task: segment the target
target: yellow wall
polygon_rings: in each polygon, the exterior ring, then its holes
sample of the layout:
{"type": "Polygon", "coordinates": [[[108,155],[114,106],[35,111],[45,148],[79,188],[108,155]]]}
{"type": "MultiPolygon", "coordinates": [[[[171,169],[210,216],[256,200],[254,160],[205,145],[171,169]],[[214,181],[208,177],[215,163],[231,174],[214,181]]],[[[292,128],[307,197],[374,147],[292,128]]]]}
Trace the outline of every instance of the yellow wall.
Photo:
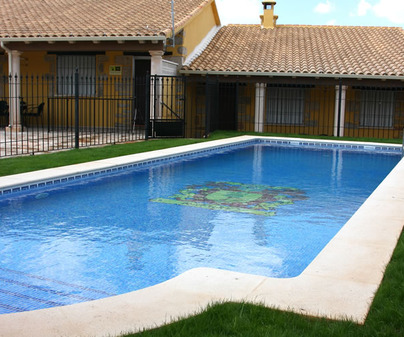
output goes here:
{"type": "Polygon", "coordinates": [[[182,56],[186,58],[205,37],[210,31],[214,26],[220,25],[220,21],[217,13],[216,6],[214,2],[204,8],[201,12],[188,22],[186,26],[181,29],[177,34],[176,44],[175,48],[167,46],[167,51],[173,53],[173,56],[182,56]]]}
{"type": "Polygon", "coordinates": [[[201,13],[184,28],[184,45],[188,53],[184,56],[188,56],[203,39],[208,34],[210,30],[218,24],[217,19],[214,14],[214,10],[212,5],[206,7],[201,13]]]}
{"type": "MultiPolygon", "coordinates": [[[[56,55],[51,53],[49,54],[45,51],[36,51],[34,52],[25,52],[21,54],[21,61],[20,66],[22,75],[56,75],[56,55]]],[[[97,76],[104,75],[109,75],[109,65],[121,65],[123,68],[122,76],[131,76],[132,60],[131,56],[124,56],[122,51],[108,51],[103,54],[96,55],[97,63],[97,76]]]]}
{"type": "Polygon", "coordinates": [[[333,134],[335,103],[335,90],[333,86],[318,86],[320,87],[306,88],[303,123],[302,125],[295,125],[267,124],[264,128],[264,132],[273,133],[300,134],[305,135],[323,135],[332,136],[333,134]]]}
{"type": "MultiPolygon", "coordinates": [[[[96,96],[89,100],[82,100],[80,107],[80,126],[93,126],[124,127],[131,124],[132,108],[132,103],[124,98],[132,96],[131,81],[125,79],[132,75],[132,56],[123,56],[123,52],[113,52],[96,55],[96,77],[109,76],[102,84],[97,84],[96,91],[96,96]],[[122,69],[122,75],[109,75],[109,65],[120,65],[122,69]],[[125,85],[121,85],[118,81],[124,81],[125,85]],[[101,100],[96,98],[106,98],[101,100]]],[[[57,56],[43,51],[37,52],[24,52],[21,56],[21,74],[23,78],[21,84],[21,98],[30,106],[38,106],[41,102],[45,103],[43,118],[45,126],[49,123],[55,126],[72,125],[74,120],[74,97],[58,96],[56,80],[57,73],[56,64],[57,56]]],[[[40,122],[33,117],[26,121],[27,126],[40,122]]]]}
{"type": "Polygon", "coordinates": [[[44,51],[40,51],[36,52],[25,52],[21,54],[20,59],[20,69],[22,75],[39,75],[39,76],[51,73],[50,62],[45,61],[47,60],[45,59],[53,56],[47,56],[47,53],[44,51]]]}
{"type": "Polygon", "coordinates": [[[0,55],[0,76],[7,75],[8,71],[8,57],[6,53],[0,55]]]}
{"type": "Polygon", "coordinates": [[[238,92],[239,96],[237,110],[238,114],[237,119],[237,129],[240,131],[254,131],[255,127],[255,83],[249,83],[239,87],[238,92]]]}
{"type": "MultiPolygon", "coordinates": [[[[304,108],[304,119],[302,125],[267,124],[266,120],[267,106],[264,107],[264,119],[263,132],[272,133],[306,134],[313,135],[327,135],[332,136],[333,132],[335,101],[335,87],[331,86],[328,87],[321,86],[307,89],[304,108]]],[[[187,111],[187,128],[188,136],[199,137],[205,132],[206,110],[206,89],[202,82],[198,85],[188,83],[187,111]]],[[[242,131],[255,131],[255,83],[239,84],[238,90],[237,107],[237,130],[242,131]]],[[[265,98],[264,102],[265,106],[267,102],[265,98]]]]}
{"type": "Polygon", "coordinates": [[[6,54],[2,54],[1,56],[0,54],[0,100],[1,100],[5,99],[8,95],[8,92],[6,92],[6,87],[8,71],[7,59],[8,59],[6,54]]]}
{"type": "Polygon", "coordinates": [[[206,88],[202,81],[192,81],[188,80],[186,88],[186,92],[185,94],[187,98],[185,102],[186,118],[185,137],[190,138],[200,138],[205,135],[206,107],[206,88]]]}
{"type": "Polygon", "coordinates": [[[348,86],[346,97],[345,124],[346,128],[343,136],[352,137],[387,138],[400,138],[404,125],[404,91],[396,91],[395,95],[393,123],[393,128],[377,128],[361,127],[360,122],[361,100],[360,89],[354,89],[348,86]]]}

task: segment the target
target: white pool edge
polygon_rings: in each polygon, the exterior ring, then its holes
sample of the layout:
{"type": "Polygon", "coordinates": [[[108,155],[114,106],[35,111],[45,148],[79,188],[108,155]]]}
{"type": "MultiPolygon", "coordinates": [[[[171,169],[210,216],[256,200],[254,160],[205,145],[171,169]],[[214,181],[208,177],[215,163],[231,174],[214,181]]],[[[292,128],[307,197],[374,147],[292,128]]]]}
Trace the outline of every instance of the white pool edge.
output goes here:
{"type": "MultiPolygon", "coordinates": [[[[191,315],[205,308],[208,304],[219,301],[246,301],[314,316],[325,317],[333,319],[349,319],[359,323],[364,323],[375,294],[382,280],[385,268],[389,262],[404,224],[404,163],[402,159],[393,170],[352,217],[298,278],[278,279],[206,268],[199,268],[190,270],[173,279],[152,287],[113,297],[61,307],[13,314],[0,314],[0,336],[14,337],[59,336],[112,336],[162,325],[182,317],[191,315]]],[[[102,168],[121,166],[129,163],[172,155],[259,138],[274,139],[269,137],[242,136],[233,138],[108,159],[87,163],[10,176],[0,178],[0,190],[50,178],[71,176],[84,171],[88,172],[102,168]]],[[[347,142],[302,139],[303,142],[313,143],[317,142],[335,144],[347,142]]]]}

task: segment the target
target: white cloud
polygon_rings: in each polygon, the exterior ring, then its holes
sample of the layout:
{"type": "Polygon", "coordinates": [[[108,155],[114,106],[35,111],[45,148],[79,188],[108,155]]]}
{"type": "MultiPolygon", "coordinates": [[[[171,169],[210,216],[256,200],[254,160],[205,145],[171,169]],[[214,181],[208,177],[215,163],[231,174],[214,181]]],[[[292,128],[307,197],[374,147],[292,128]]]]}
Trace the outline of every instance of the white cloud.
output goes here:
{"type": "Polygon", "coordinates": [[[367,14],[368,10],[372,9],[372,5],[365,0],[360,0],[360,1],[357,8],[357,15],[360,16],[365,16],[367,14]]]}
{"type": "Polygon", "coordinates": [[[334,8],[334,5],[328,0],[325,1],[327,2],[321,2],[314,8],[314,12],[322,14],[327,14],[331,12],[334,8]]]}
{"type": "Polygon", "coordinates": [[[380,17],[385,18],[395,24],[404,24],[404,0],[379,0],[379,2],[373,6],[373,11],[375,15],[380,17]]]}
{"type": "Polygon", "coordinates": [[[330,20],[325,24],[330,25],[336,25],[337,20],[336,19],[332,19],[330,20]]]}
{"type": "Polygon", "coordinates": [[[260,20],[259,16],[263,13],[263,7],[261,2],[254,0],[216,0],[216,3],[221,21],[222,25],[225,25],[231,23],[239,23],[241,24],[254,22],[258,24],[260,20]]]}

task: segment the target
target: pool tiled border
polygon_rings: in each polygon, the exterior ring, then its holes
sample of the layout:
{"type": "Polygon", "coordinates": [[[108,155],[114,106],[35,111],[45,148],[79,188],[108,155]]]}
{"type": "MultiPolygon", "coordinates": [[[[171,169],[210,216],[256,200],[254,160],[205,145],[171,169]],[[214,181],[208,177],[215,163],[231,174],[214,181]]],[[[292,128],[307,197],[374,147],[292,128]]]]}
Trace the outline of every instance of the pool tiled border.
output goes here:
{"type": "MultiPolygon", "coordinates": [[[[349,319],[363,324],[375,294],[383,277],[384,270],[390,259],[404,224],[404,160],[402,160],[307,268],[298,277],[287,279],[278,279],[206,268],[195,268],[158,285],[118,296],[67,306],[21,313],[0,315],[0,336],[12,337],[80,336],[114,336],[123,332],[140,330],[161,325],[199,311],[212,302],[228,300],[252,302],[295,312],[334,319],[349,319]]],[[[352,148],[358,147],[368,151],[379,150],[401,152],[401,146],[378,144],[320,141],[301,139],[281,139],[244,136],[225,140],[202,143],[145,153],[0,178],[0,189],[3,194],[18,193],[36,185],[44,185],[85,178],[90,174],[121,170],[135,163],[152,162],[174,156],[181,156],[239,144],[259,139],[280,144],[335,148],[339,147],[352,148]]]]}
{"type": "MultiPolygon", "coordinates": [[[[247,139],[242,142],[231,143],[222,145],[218,145],[207,148],[203,148],[196,150],[187,151],[182,153],[174,154],[172,156],[158,157],[146,160],[136,161],[118,166],[111,165],[111,167],[98,170],[87,171],[50,179],[46,179],[34,182],[28,182],[25,184],[9,185],[5,184],[2,188],[0,177],[0,197],[3,196],[9,197],[11,194],[31,190],[42,187],[48,187],[52,185],[58,185],[64,183],[70,183],[78,180],[96,177],[107,174],[133,169],[140,168],[151,165],[162,164],[168,161],[174,161],[185,157],[196,156],[206,153],[215,152],[226,149],[239,147],[241,145],[249,145],[259,142],[263,142],[279,146],[290,146],[314,148],[327,149],[336,149],[357,150],[383,152],[401,153],[403,148],[399,145],[373,144],[372,145],[360,143],[356,144],[348,142],[342,143],[337,143],[330,141],[319,140],[317,141],[311,141],[295,139],[274,139],[266,137],[255,137],[252,139],[247,139]]],[[[127,157],[134,157],[132,156],[124,156],[127,157]]]]}

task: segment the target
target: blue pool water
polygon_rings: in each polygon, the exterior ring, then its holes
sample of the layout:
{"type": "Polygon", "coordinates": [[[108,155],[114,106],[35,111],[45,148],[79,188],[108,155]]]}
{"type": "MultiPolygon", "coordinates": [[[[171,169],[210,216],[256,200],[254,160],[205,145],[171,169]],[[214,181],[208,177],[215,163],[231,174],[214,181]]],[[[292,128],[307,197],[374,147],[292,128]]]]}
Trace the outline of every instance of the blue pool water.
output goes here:
{"type": "Polygon", "coordinates": [[[74,184],[61,184],[51,189],[37,189],[0,198],[0,313],[7,313],[45,308],[92,300],[136,290],[162,282],[195,267],[210,267],[281,278],[298,276],[317,255],[398,162],[401,155],[339,149],[319,149],[285,146],[277,146],[260,143],[233,149],[226,149],[199,156],[192,156],[92,179],[84,179],[74,184]]]}

